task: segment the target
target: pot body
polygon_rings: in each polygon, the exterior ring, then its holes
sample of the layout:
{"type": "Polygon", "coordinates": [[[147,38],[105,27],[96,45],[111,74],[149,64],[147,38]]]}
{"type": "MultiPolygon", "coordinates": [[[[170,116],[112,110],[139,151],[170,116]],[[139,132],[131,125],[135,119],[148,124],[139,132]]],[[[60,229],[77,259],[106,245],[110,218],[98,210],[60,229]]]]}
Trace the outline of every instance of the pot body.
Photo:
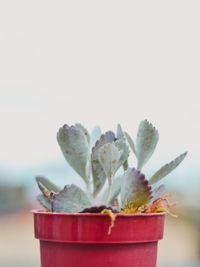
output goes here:
{"type": "Polygon", "coordinates": [[[40,240],[41,263],[41,267],[130,267],[156,267],[157,251],[157,246],[158,240],[162,239],[163,235],[165,213],[149,214],[117,214],[114,227],[109,235],[108,232],[111,222],[110,217],[106,214],[81,213],[75,214],[68,214],[34,211],[34,217],[35,237],[40,240]]]}

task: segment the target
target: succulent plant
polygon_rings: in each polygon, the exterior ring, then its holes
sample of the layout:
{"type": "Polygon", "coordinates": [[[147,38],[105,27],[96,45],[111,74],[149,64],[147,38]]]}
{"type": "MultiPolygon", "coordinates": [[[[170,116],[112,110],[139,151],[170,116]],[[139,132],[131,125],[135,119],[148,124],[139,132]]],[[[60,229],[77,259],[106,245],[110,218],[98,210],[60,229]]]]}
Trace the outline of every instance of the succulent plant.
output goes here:
{"type": "Polygon", "coordinates": [[[169,163],[160,168],[153,176],[147,179],[141,171],[152,155],[158,142],[159,137],[158,132],[153,125],[146,120],[142,120],[139,126],[135,143],[127,132],[123,131],[120,125],[117,126],[117,134],[111,131],[101,134],[101,129],[97,126],[90,135],[85,127],[79,123],[72,126],[65,125],[59,129],[57,136],[57,140],[61,150],[66,160],[70,165],[84,181],[86,186],[84,190],[74,184],[70,185],[65,185],[63,190],[44,177],[38,176],[36,180],[41,191],[38,199],[45,209],[50,211],[57,212],[73,213],[82,212],[101,212],[106,209],[110,212],[146,212],[149,210],[156,212],[164,210],[158,204],[163,197],[164,185],[154,185],[176,168],[183,160],[188,152],[182,154],[169,163]],[[137,160],[137,168],[128,167],[129,147],[133,152],[137,160]],[[97,201],[99,194],[104,189],[101,200],[97,201]],[[121,174],[117,171],[121,168],[121,174]]]}

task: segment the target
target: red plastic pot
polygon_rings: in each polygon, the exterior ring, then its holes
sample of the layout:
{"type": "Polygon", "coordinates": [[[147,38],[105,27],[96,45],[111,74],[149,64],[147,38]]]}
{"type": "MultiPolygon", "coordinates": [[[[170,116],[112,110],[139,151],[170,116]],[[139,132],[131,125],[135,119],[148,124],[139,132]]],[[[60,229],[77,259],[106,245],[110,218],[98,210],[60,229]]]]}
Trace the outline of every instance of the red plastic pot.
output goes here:
{"type": "Polygon", "coordinates": [[[165,213],[149,214],[117,214],[114,227],[113,227],[110,235],[108,235],[108,230],[111,222],[110,217],[106,214],[83,213],[73,214],[56,213],[37,211],[33,211],[34,215],[35,237],[40,240],[41,262],[41,267],[156,267],[157,247],[158,240],[162,239],[164,226],[165,213]]]}

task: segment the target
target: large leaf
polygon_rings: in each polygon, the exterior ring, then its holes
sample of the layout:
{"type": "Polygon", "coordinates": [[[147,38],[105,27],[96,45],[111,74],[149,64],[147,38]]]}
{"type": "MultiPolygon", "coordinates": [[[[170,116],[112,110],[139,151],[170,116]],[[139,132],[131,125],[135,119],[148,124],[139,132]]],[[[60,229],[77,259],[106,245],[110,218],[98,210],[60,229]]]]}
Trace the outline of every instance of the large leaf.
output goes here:
{"type": "Polygon", "coordinates": [[[42,176],[37,176],[36,179],[37,182],[39,187],[40,187],[39,184],[39,183],[43,185],[48,191],[58,192],[60,189],[58,186],[53,183],[48,179],[42,176]]]}
{"type": "Polygon", "coordinates": [[[119,158],[117,169],[121,167],[128,158],[129,156],[129,149],[124,139],[120,139],[114,142],[115,145],[121,153],[120,160],[119,158]]]}
{"type": "Polygon", "coordinates": [[[89,144],[90,142],[90,137],[89,133],[85,127],[81,124],[80,123],[76,123],[75,126],[76,127],[80,129],[81,131],[82,129],[82,131],[85,135],[88,141],[89,144]]]}
{"type": "Polygon", "coordinates": [[[88,142],[87,137],[83,131],[78,128],[73,126],[69,127],[68,125],[64,125],[61,129],[60,127],[58,134],[57,132],[57,139],[61,149],[65,158],[74,170],[87,182],[89,178],[89,146],[88,142]]]}
{"type": "Polygon", "coordinates": [[[42,194],[41,194],[37,196],[37,200],[39,201],[41,205],[49,211],[51,211],[51,203],[49,199],[45,196],[42,194]]]}
{"type": "Polygon", "coordinates": [[[122,152],[116,147],[114,143],[105,144],[105,145],[99,149],[98,158],[101,165],[107,177],[110,179],[113,177],[117,170],[119,165],[120,158],[122,154],[122,152]]]}
{"type": "Polygon", "coordinates": [[[187,154],[187,152],[186,152],[182,154],[169,163],[165,165],[161,168],[151,177],[149,181],[151,185],[152,184],[153,184],[157,182],[163,178],[175,169],[183,160],[187,154]]]}
{"type": "Polygon", "coordinates": [[[134,154],[136,155],[136,152],[134,142],[130,136],[126,131],[125,134],[125,135],[129,145],[134,154]]]}
{"type": "Polygon", "coordinates": [[[98,126],[96,126],[92,131],[90,137],[90,146],[91,148],[95,146],[96,141],[99,140],[100,136],[101,138],[101,128],[98,126]]]}
{"type": "Polygon", "coordinates": [[[141,206],[149,202],[151,198],[151,185],[150,187],[147,180],[146,180],[144,175],[139,171],[134,169],[129,168],[124,174],[123,176],[123,180],[121,188],[121,202],[122,208],[136,208],[141,206]]]}
{"type": "Polygon", "coordinates": [[[115,140],[115,136],[113,132],[111,131],[109,131],[102,135],[101,136],[99,140],[97,141],[95,145],[92,149],[91,162],[92,166],[93,182],[94,190],[93,188],[93,193],[94,197],[96,196],[101,189],[105,183],[106,179],[106,175],[98,159],[98,154],[99,150],[104,144],[111,143],[115,140]]]}
{"type": "Polygon", "coordinates": [[[141,170],[142,168],[152,155],[156,147],[159,137],[157,130],[156,131],[155,127],[146,120],[143,121],[142,120],[139,126],[136,141],[136,155],[138,160],[138,164],[137,169],[141,170]]]}
{"type": "Polygon", "coordinates": [[[76,213],[79,212],[83,209],[92,205],[90,198],[85,194],[85,192],[75,185],[69,185],[67,186],[66,186],[60,191],[52,195],[52,201],[51,199],[52,206],[52,210],[55,212],[76,213]]]}

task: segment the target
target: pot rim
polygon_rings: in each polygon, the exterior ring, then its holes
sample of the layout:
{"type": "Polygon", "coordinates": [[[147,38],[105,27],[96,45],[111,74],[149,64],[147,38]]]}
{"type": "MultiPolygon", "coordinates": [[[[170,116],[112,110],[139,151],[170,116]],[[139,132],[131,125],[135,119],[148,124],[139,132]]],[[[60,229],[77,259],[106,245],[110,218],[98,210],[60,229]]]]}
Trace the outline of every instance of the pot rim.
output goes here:
{"type": "MultiPolygon", "coordinates": [[[[41,209],[37,209],[39,210],[32,210],[30,211],[34,214],[47,215],[52,216],[56,215],[61,216],[72,216],[70,217],[79,216],[84,216],[89,217],[94,216],[98,216],[102,217],[103,216],[108,216],[108,214],[106,213],[102,214],[100,213],[63,213],[46,211],[41,209]]],[[[157,213],[131,213],[127,214],[123,213],[115,213],[115,216],[120,217],[149,217],[156,216],[165,215],[168,213],[164,212],[161,212],[157,213]]]]}

